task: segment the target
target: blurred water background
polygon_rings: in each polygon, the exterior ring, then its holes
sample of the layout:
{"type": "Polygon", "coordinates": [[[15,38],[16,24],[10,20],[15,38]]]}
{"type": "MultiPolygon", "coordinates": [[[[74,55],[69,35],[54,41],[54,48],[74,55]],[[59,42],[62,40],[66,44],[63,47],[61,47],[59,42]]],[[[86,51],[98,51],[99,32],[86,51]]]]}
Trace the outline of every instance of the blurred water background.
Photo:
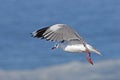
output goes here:
{"type": "MultiPolygon", "coordinates": [[[[69,25],[74,29],[82,36],[83,36],[85,40],[99,50],[103,55],[104,56],[99,56],[93,53],[92,58],[95,64],[102,64],[102,62],[107,61],[111,64],[113,63],[112,67],[111,69],[116,69],[116,71],[120,70],[119,67],[117,70],[116,68],[120,65],[119,61],[120,55],[120,0],[0,0],[0,76],[2,77],[0,80],[10,80],[10,76],[12,76],[11,80],[57,80],[62,80],[58,78],[51,79],[43,78],[29,78],[24,78],[25,76],[21,78],[20,75],[18,74],[16,79],[14,75],[13,76],[6,72],[7,71],[18,71],[17,73],[20,71],[29,70],[39,69],[42,70],[43,68],[47,68],[47,69],[52,66],[58,66],[62,64],[66,65],[70,63],[72,67],[75,61],[75,64],[84,64],[87,66],[91,66],[86,62],[85,58],[85,54],[75,54],[64,52],[63,51],[59,49],[53,51],[52,52],[51,47],[55,44],[53,43],[38,39],[35,39],[31,37],[30,33],[37,29],[58,23],[64,23],[69,25]],[[116,65],[114,63],[117,63],[117,66],[113,66],[114,65],[116,65]]],[[[116,79],[108,78],[104,78],[106,79],[105,80],[109,79],[110,80],[119,80],[120,78],[120,77],[119,77],[115,75],[116,79]]],[[[107,70],[106,73],[112,72],[113,71],[107,70]]],[[[114,73],[116,74],[120,76],[118,73],[114,73]]],[[[97,79],[93,78],[91,80],[95,79],[96,80],[97,79]]],[[[100,80],[104,80],[105,79],[100,79],[100,80]]],[[[12,74],[16,74],[15,72],[12,74]]],[[[84,68],[79,68],[82,69],[84,68]]],[[[104,68],[99,68],[102,69],[104,68]]],[[[68,79],[71,80],[73,79],[68,79]]]]}

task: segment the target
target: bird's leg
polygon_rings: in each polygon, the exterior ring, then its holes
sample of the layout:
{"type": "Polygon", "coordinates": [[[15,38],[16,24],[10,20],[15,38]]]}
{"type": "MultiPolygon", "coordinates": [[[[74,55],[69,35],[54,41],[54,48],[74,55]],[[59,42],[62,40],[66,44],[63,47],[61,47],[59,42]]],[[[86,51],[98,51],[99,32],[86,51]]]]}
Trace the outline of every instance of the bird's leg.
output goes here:
{"type": "Polygon", "coordinates": [[[88,49],[87,51],[86,49],[85,53],[87,54],[86,57],[87,61],[91,64],[93,65],[93,61],[91,59],[91,54],[88,49]]]}

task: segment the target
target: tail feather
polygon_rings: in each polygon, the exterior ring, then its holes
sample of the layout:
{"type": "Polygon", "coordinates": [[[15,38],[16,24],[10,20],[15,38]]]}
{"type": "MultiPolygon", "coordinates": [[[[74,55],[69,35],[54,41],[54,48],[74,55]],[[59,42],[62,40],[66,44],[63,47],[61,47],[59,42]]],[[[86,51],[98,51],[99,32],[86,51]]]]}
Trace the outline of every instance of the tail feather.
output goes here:
{"type": "Polygon", "coordinates": [[[91,45],[88,44],[86,45],[87,47],[90,51],[95,53],[99,55],[102,55],[99,51],[91,46],[91,45]]]}
{"type": "Polygon", "coordinates": [[[91,51],[97,53],[98,55],[102,55],[99,51],[94,48],[93,47],[91,51]]]}

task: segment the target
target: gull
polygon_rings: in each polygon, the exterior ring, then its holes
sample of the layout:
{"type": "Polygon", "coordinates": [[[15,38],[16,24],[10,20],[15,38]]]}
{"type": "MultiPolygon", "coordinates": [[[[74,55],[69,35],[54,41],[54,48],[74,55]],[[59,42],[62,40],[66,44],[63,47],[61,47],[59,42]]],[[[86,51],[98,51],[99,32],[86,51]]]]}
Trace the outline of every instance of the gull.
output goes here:
{"type": "Polygon", "coordinates": [[[51,49],[61,48],[62,49],[65,51],[75,53],[79,53],[83,52],[86,53],[86,59],[89,63],[93,65],[93,62],[91,58],[91,52],[93,52],[99,55],[101,55],[101,53],[97,50],[94,48],[83,39],[79,34],[66,24],[54,24],[54,25],[42,28],[33,32],[32,31],[32,36],[37,38],[46,39],[46,40],[51,41],[57,42],[58,43],[54,45],[51,49]]]}

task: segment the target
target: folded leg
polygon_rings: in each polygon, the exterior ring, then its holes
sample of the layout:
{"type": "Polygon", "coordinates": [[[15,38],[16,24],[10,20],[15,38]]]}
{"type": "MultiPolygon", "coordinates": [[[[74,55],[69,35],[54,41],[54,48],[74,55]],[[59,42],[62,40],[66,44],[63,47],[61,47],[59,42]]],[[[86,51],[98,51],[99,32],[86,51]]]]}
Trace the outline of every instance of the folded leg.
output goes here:
{"type": "Polygon", "coordinates": [[[91,59],[91,54],[88,50],[84,51],[86,52],[86,58],[89,63],[93,65],[93,61],[91,59]]]}

